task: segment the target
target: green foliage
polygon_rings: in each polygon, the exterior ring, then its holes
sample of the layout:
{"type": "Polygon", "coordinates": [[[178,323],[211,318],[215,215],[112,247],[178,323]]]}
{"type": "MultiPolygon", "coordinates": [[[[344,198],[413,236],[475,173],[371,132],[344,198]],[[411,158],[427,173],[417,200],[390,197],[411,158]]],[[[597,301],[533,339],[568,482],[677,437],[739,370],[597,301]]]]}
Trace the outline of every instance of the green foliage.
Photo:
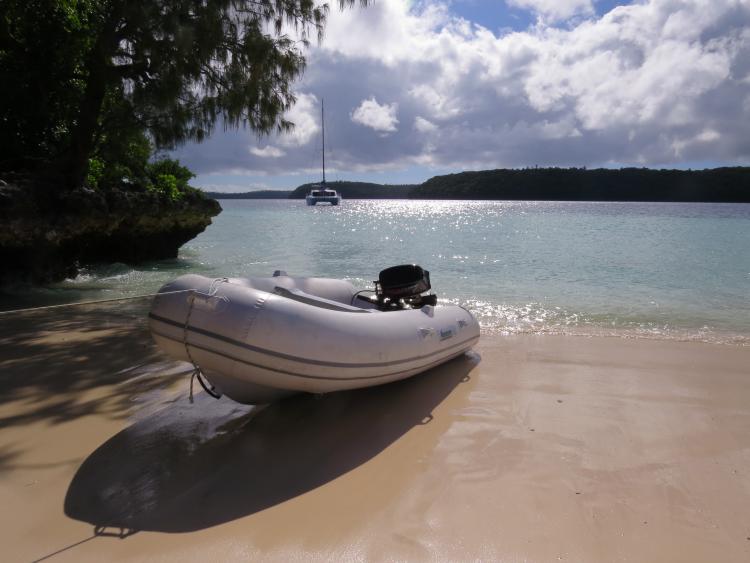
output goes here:
{"type": "Polygon", "coordinates": [[[178,160],[164,158],[150,163],[146,167],[146,171],[148,178],[147,189],[154,192],[171,201],[178,201],[182,199],[186,193],[192,190],[188,184],[189,180],[195,175],[188,169],[180,164],[178,160]]]}
{"type": "Polygon", "coordinates": [[[119,135],[112,135],[117,141],[110,143],[103,141],[93,157],[88,160],[88,172],[85,179],[85,184],[89,187],[106,191],[127,185],[137,188],[144,187],[148,184],[148,174],[147,169],[152,151],[152,145],[143,132],[126,130],[119,135]]]}
{"type": "Polygon", "coordinates": [[[177,180],[173,174],[158,174],[154,182],[149,185],[149,190],[153,191],[171,201],[176,201],[182,198],[182,194],[177,186],[177,180]]]}
{"type": "Polygon", "coordinates": [[[116,135],[114,143],[103,143],[98,156],[90,159],[85,184],[92,188],[104,191],[115,189],[128,185],[134,190],[144,190],[156,193],[170,201],[180,201],[184,195],[192,190],[188,183],[195,175],[186,167],[181,165],[178,160],[163,158],[151,161],[153,148],[148,138],[142,133],[137,131],[125,132],[121,135],[116,135]]]}
{"type": "Polygon", "coordinates": [[[95,157],[89,159],[88,171],[85,184],[89,187],[95,189],[99,188],[106,169],[106,163],[100,159],[95,157]]]}
{"type": "Polygon", "coordinates": [[[174,178],[177,188],[184,191],[188,187],[188,183],[195,175],[187,168],[181,165],[178,160],[163,158],[147,164],[147,173],[152,180],[163,175],[168,175],[174,178]]]}

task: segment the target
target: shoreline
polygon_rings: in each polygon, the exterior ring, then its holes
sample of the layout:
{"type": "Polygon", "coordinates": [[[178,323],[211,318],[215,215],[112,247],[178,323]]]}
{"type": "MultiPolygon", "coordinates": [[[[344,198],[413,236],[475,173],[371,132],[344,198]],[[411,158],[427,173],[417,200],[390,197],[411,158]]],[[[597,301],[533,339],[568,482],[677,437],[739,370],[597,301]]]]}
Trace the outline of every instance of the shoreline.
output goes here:
{"type": "Polygon", "coordinates": [[[674,331],[666,334],[660,333],[649,333],[649,331],[636,331],[631,329],[613,328],[605,330],[598,328],[588,332],[576,330],[578,327],[571,328],[568,332],[555,329],[547,329],[535,331],[513,330],[491,327],[483,327],[481,334],[491,338],[497,338],[519,336],[525,337],[544,336],[592,339],[617,339],[654,342],[690,343],[734,347],[750,347],[750,334],[731,332],[715,332],[710,338],[702,337],[699,331],[693,333],[687,330],[674,331]]]}
{"type": "MultiPolygon", "coordinates": [[[[500,326],[478,311],[471,311],[480,322],[482,336],[492,337],[525,336],[556,336],[590,338],[620,338],[628,340],[638,340],[676,342],[690,342],[745,347],[750,346],[750,324],[745,332],[733,330],[717,330],[705,326],[698,328],[637,328],[587,323],[580,325],[570,324],[565,326],[533,327],[511,324],[500,326]]],[[[64,312],[68,306],[72,312],[76,309],[94,308],[104,301],[121,299],[125,303],[143,307],[145,311],[161,284],[159,284],[148,293],[132,295],[116,289],[103,287],[98,289],[69,287],[63,288],[43,288],[45,293],[33,294],[25,294],[3,293],[0,287],[0,321],[7,319],[11,320],[15,315],[36,314],[44,314],[54,311],[64,312]],[[67,297],[54,293],[61,290],[71,292],[67,297]],[[12,301],[19,304],[9,309],[7,304],[12,301]],[[78,294],[74,300],[66,299],[74,293],[78,294]]],[[[446,300],[446,303],[461,304],[453,300],[446,300]]]]}
{"type": "Polygon", "coordinates": [[[545,335],[483,336],[473,353],[398,384],[317,397],[302,395],[262,408],[243,406],[197,392],[194,405],[187,401],[189,365],[170,361],[151,343],[140,303],[125,307],[99,307],[91,311],[35,313],[0,325],[0,366],[6,375],[0,406],[0,498],[5,508],[0,518],[7,560],[91,561],[106,558],[171,561],[244,558],[330,560],[334,558],[463,560],[470,559],[576,560],[744,561],[750,556],[750,434],[750,348],[691,342],[545,335]]]}

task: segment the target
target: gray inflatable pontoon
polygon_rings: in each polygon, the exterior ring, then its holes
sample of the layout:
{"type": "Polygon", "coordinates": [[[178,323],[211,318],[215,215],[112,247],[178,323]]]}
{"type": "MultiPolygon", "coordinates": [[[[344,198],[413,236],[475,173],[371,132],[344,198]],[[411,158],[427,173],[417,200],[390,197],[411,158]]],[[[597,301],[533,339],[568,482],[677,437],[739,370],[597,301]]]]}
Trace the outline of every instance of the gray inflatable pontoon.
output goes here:
{"type": "Polygon", "coordinates": [[[163,286],[153,302],[149,317],[150,330],[158,346],[172,357],[193,363],[219,392],[238,402],[252,404],[267,403],[296,392],[322,393],[378,385],[406,378],[440,364],[468,351],[479,339],[479,325],[471,313],[459,306],[426,305],[383,310],[383,304],[361,296],[349,282],[335,279],[292,277],[281,274],[271,278],[231,279],[212,279],[197,275],[185,275],[163,286]]]}

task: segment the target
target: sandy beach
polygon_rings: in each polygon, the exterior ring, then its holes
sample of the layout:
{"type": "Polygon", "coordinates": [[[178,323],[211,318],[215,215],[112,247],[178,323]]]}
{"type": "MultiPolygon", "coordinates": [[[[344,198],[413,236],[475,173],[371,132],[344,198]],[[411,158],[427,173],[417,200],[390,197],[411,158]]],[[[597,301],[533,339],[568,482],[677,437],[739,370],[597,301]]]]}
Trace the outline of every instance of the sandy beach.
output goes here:
{"type": "Polygon", "coordinates": [[[0,396],[0,531],[3,561],[365,560],[608,561],[749,561],[750,552],[750,347],[667,341],[553,336],[483,336],[473,353],[399,384],[324,396],[299,396],[261,409],[210,398],[196,385],[194,404],[188,400],[190,366],[170,361],[153,346],[145,324],[145,302],[125,307],[81,307],[0,318],[0,396]]]}

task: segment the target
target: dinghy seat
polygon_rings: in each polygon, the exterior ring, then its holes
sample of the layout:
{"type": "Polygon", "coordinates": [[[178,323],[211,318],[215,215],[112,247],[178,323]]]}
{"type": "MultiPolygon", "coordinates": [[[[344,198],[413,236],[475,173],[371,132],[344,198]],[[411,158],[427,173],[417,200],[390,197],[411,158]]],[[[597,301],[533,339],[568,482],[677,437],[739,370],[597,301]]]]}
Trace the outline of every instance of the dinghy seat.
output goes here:
{"type": "Polygon", "coordinates": [[[344,304],[328,299],[306,293],[296,289],[289,289],[278,286],[274,290],[274,294],[299,302],[325,309],[342,312],[359,313],[371,313],[372,311],[344,304]]]}

